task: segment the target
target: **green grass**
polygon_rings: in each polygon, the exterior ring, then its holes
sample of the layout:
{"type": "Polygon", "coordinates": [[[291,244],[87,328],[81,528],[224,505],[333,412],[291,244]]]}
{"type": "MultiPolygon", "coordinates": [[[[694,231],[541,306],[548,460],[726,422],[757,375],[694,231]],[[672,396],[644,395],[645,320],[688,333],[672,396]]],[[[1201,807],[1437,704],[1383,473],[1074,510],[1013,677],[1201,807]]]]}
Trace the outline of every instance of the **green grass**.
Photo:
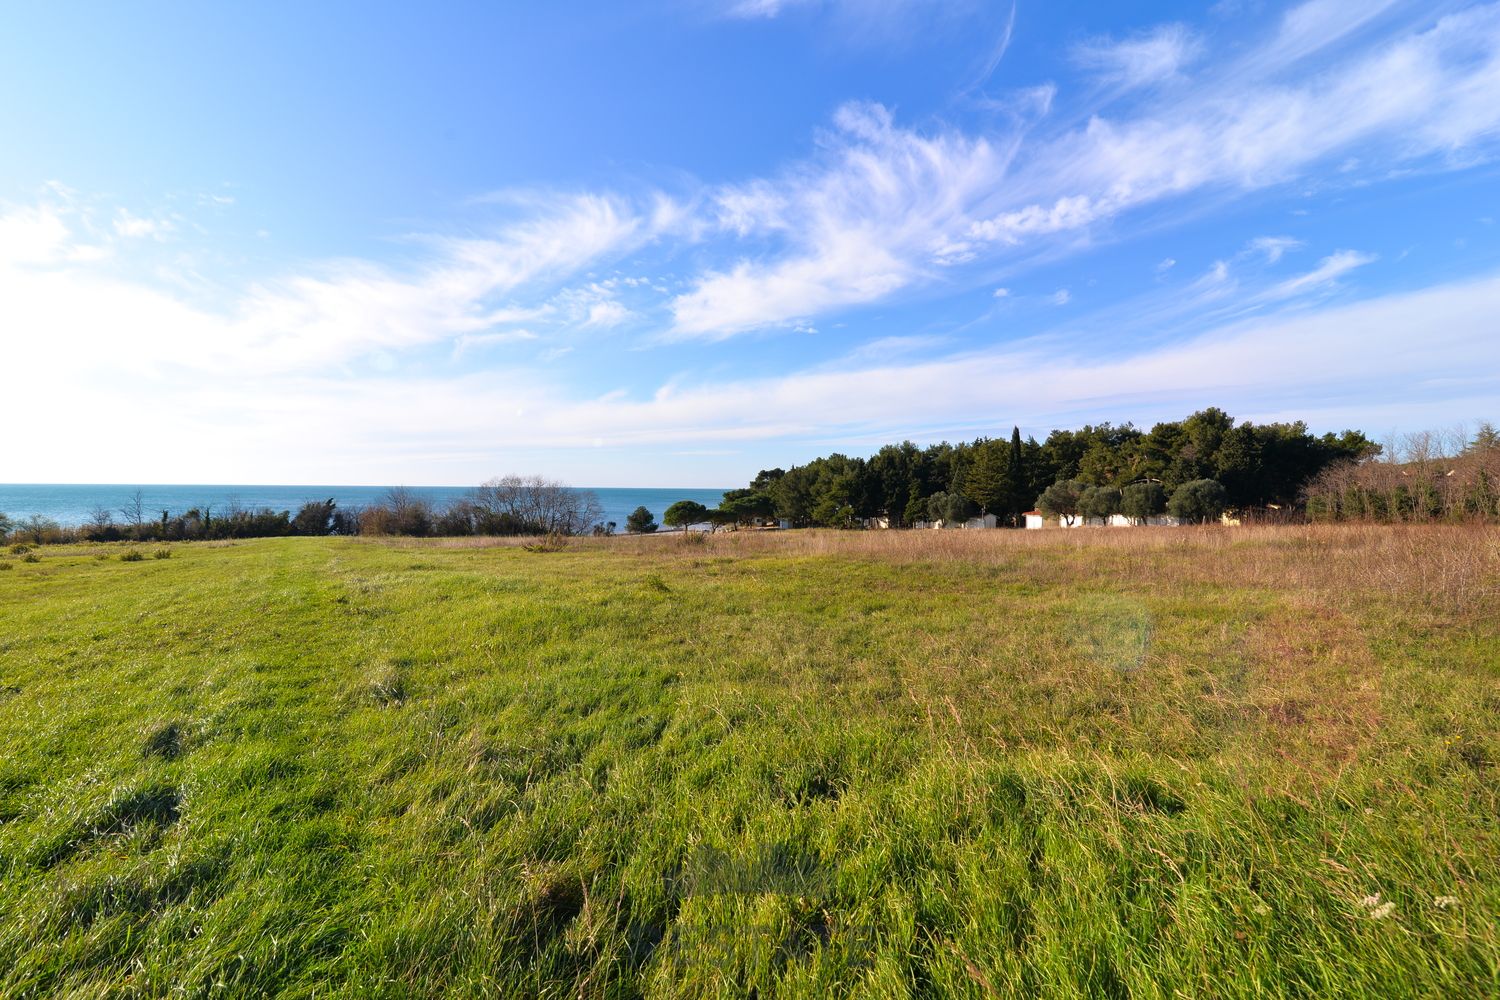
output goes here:
{"type": "Polygon", "coordinates": [[[1481,996],[1500,992],[1500,538],[1495,530],[1311,528],[1268,530],[825,534],[716,538],[696,547],[668,538],[587,541],[553,552],[480,546],[299,539],[172,547],[170,559],[98,559],[101,548],[46,549],[0,578],[0,996],[1102,996],[1481,996]]]}

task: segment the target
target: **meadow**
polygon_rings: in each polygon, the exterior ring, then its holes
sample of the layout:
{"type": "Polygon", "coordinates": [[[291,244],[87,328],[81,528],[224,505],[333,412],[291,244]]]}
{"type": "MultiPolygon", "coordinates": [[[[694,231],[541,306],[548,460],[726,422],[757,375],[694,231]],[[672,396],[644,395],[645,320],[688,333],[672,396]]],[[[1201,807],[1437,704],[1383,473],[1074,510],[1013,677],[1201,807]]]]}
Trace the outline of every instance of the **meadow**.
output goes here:
{"type": "Polygon", "coordinates": [[[1027,532],[799,532],[573,540],[559,549],[475,540],[274,539],[143,547],[98,544],[0,556],[0,997],[825,997],[1180,997],[1482,996],[1500,994],[1500,529],[1471,526],[1304,526],[1027,532]]]}

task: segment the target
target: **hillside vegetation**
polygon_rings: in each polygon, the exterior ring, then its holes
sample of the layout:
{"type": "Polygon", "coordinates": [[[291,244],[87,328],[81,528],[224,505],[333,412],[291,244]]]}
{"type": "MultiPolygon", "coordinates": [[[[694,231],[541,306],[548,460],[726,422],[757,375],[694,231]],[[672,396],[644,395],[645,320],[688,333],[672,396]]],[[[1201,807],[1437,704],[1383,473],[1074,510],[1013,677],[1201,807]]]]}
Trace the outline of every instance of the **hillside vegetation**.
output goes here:
{"type": "Polygon", "coordinates": [[[57,546],[0,561],[0,996],[587,996],[1485,996],[1500,988],[1500,530],[1478,527],[1333,526],[1034,532],[798,532],[574,540],[550,544],[300,538],[174,545],[160,558],[121,560],[122,546],[57,546]]]}

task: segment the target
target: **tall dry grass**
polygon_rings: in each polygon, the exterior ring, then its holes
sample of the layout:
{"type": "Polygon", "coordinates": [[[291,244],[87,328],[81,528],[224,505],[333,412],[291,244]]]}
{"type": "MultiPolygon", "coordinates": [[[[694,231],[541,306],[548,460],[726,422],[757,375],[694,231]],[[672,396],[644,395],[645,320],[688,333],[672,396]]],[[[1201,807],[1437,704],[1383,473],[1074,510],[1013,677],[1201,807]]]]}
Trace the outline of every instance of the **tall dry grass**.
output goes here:
{"type": "Polygon", "coordinates": [[[616,546],[644,554],[699,558],[706,554],[724,557],[836,557],[904,563],[937,562],[1012,564],[1022,559],[1044,564],[1035,570],[1062,583],[1101,576],[1127,583],[1187,586],[1210,583],[1258,586],[1335,597],[1380,597],[1396,601],[1436,605],[1448,611],[1495,609],[1500,601],[1500,527],[1481,525],[1314,524],[1289,526],[1099,529],[1032,531],[819,531],[726,533],[710,537],[706,547],[673,546],[672,539],[620,539],[616,546]]]}
{"type": "MultiPolygon", "coordinates": [[[[898,530],[886,531],[731,531],[705,536],[702,542],[676,534],[570,539],[567,546],[581,552],[602,552],[666,560],[831,557],[903,564],[941,562],[1009,565],[1025,559],[1040,578],[1062,583],[1102,577],[1126,583],[1184,586],[1219,583],[1299,591],[1330,598],[1371,597],[1433,605],[1446,611],[1495,610],[1500,603],[1500,527],[1481,524],[1393,524],[1351,523],[1179,528],[1103,528],[1031,531],[898,530]]],[[[523,547],[528,539],[499,538],[409,539],[370,540],[366,543],[415,548],[523,547]]]]}

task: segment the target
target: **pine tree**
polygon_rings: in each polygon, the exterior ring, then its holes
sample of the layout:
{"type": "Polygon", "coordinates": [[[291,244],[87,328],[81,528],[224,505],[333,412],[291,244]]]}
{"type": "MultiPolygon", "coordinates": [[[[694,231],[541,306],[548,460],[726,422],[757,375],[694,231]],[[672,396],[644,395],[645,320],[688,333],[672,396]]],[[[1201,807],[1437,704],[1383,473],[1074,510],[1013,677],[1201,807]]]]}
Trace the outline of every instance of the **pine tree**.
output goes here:
{"type": "Polygon", "coordinates": [[[1007,457],[999,441],[991,441],[977,447],[973,462],[964,478],[962,494],[979,507],[984,514],[1004,514],[1010,506],[1009,465],[1007,457]]]}

